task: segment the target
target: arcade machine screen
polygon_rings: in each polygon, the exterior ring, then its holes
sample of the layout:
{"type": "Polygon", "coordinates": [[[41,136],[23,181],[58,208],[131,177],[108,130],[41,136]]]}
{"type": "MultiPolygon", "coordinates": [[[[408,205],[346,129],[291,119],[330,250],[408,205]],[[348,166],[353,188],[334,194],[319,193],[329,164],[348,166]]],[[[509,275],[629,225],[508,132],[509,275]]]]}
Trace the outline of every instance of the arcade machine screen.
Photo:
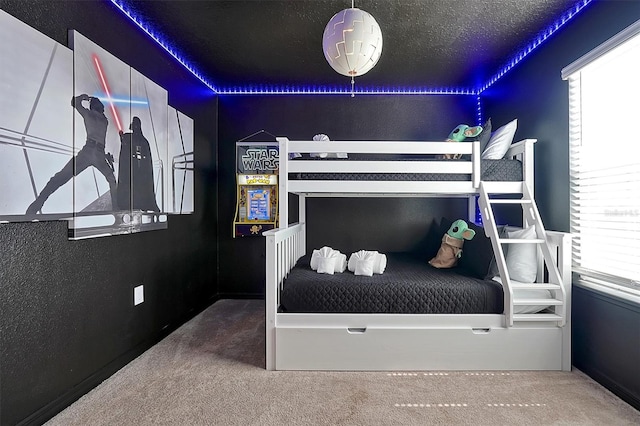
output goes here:
{"type": "Polygon", "coordinates": [[[270,189],[247,189],[247,200],[248,214],[247,216],[249,220],[258,220],[269,221],[271,217],[270,189]]]}

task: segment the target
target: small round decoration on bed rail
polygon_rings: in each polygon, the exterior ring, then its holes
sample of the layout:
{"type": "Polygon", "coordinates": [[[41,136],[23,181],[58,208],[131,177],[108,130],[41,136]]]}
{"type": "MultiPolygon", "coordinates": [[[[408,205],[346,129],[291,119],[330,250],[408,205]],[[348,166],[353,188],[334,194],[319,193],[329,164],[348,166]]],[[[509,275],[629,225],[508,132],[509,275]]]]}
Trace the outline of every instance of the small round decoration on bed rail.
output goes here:
{"type": "Polygon", "coordinates": [[[435,257],[431,259],[428,263],[434,267],[439,268],[451,268],[456,266],[458,260],[462,255],[462,248],[465,240],[471,240],[475,235],[475,231],[469,228],[468,224],[464,220],[458,219],[453,223],[449,229],[443,236],[440,247],[435,257]]]}

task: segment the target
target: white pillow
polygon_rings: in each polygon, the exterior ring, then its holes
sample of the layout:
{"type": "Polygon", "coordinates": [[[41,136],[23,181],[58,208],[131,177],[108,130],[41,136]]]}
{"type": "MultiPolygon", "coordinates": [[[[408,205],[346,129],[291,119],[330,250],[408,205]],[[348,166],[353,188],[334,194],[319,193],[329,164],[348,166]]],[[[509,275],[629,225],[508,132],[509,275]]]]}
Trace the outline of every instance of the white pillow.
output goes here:
{"type": "MultiPolygon", "coordinates": [[[[348,158],[347,153],[311,153],[310,156],[312,158],[343,158],[341,159],[348,158]]],[[[329,137],[325,134],[318,134],[313,137],[312,141],[326,142],[330,142],[329,137]]]]}
{"type": "MultiPolygon", "coordinates": [[[[520,244],[509,244],[506,259],[506,264],[509,275],[511,279],[525,283],[535,283],[537,274],[537,245],[524,243],[520,244]]],[[[536,232],[534,226],[528,228],[516,230],[507,230],[507,237],[510,239],[536,239],[536,232]]]]}
{"type": "Polygon", "coordinates": [[[517,127],[517,119],[515,119],[498,129],[493,133],[486,147],[481,155],[481,159],[502,159],[513,141],[517,127]]]}
{"type": "Polygon", "coordinates": [[[355,268],[354,273],[355,275],[372,276],[374,272],[374,260],[373,256],[368,256],[363,259],[357,259],[355,263],[355,268]]]}
{"type": "Polygon", "coordinates": [[[336,267],[336,263],[337,257],[322,257],[318,259],[318,263],[317,272],[327,274],[334,274],[336,267]]]}

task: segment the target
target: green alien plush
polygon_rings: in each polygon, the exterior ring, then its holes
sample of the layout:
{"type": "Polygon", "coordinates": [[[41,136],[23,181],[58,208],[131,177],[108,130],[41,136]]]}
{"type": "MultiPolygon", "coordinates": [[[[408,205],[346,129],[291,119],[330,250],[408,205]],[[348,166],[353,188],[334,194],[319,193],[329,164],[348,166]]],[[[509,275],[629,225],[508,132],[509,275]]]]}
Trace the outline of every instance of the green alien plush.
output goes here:
{"type": "MultiPolygon", "coordinates": [[[[446,140],[448,142],[460,142],[464,141],[467,137],[475,137],[479,135],[483,130],[482,126],[471,127],[465,124],[460,124],[453,129],[446,140]]],[[[460,158],[461,154],[445,154],[441,157],[444,159],[456,159],[460,158]]]]}
{"type": "Polygon", "coordinates": [[[447,233],[450,237],[458,239],[471,240],[475,235],[475,231],[469,228],[468,224],[462,219],[457,219],[459,220],[454,221],[447,233]]]}
{"type": "Polygon", "coordinates": [[[461,124],[455,127],[448,136],[447,140],[452,141],[460,142],[469,137],[475,137],[479,135],[483,130],[482,126],[477,126],[471,127],[465,124],[461,124]]]}
{"type": "Polygon", "coordinates": [[[458,219],[451,225],[448,231],[444,235],[441,242],[441,245],[435,257],[429,261],[432,266],[438,268],[450,268],[456,266],[458,260],[462,255],[462,248],[465,240],[471,240],[475,235],[475,231],[469,228],[467,223],[464,220],[458,219]]]}

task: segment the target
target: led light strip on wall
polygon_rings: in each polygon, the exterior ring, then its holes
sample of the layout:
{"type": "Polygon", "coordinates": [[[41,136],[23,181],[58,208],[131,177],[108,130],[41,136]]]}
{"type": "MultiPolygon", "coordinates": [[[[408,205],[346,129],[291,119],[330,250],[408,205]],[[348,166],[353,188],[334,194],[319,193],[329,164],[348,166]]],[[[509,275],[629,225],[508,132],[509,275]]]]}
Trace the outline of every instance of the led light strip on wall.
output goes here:
{"type": "Polygon", "coordinates": [[[184,59],[182,55],[178,53],[178,50],[173,47],[138,17],[126,6],[124,1],[118,0],[108,0],[116,7],[154,41],[161,47],[180,64],[207,87],[215,93],[219,93],[218,89],[205,77],[184,59]]]}
{"type": "Polygon", "coordinates": [[[491,86],[506,74],[531,53],[547,40],[586,7],[595,0],[580,0],[573,8],[566,12],[556,21],[540,34],[527,46],[519,52],[491,78],[483,85],[477,88],[477,93],[480,94],[491,86]]]}
{"type": "MultiPolygon", "coordinates": [[[[178,51],[139,18],[134,13],[126,4],[125,0],[108,0],[114,5],[128,18],[186,69],[206,86],[216,94],[221,95],[343,95],[352,93],[351,86],[338,87],[318,86],[295,86],[269,85],[226,87],[217,87],[192,66],[178,51]]],[[[595,0],[579,0],[575,5],[541,33],[536,38],[517,54],[485,83],[476,88],[431,88],[419,87],[395,88],[373,87],[356,89],[353,93],[361,95],[480,95],[500,79],[590,4],[595,0]]],[[[480,103],[478,99],[478,118],[481,122],[480,103]]]]}
{"type": "MultiPolygon", "coordinates": [[[[342,94],[350,95],[352,92],[351,86],[292,86],[270,85],[261,85],[257,86],[240,86],[219,88],[216,94],[225,95],[344,95],[342,94]]],[[[354,94],[373,95],[474,95],[478,94],[474,90],[466,88],[404,88],[396,87],[392,88],[376,87],[353,89],[354,94]]]]}

